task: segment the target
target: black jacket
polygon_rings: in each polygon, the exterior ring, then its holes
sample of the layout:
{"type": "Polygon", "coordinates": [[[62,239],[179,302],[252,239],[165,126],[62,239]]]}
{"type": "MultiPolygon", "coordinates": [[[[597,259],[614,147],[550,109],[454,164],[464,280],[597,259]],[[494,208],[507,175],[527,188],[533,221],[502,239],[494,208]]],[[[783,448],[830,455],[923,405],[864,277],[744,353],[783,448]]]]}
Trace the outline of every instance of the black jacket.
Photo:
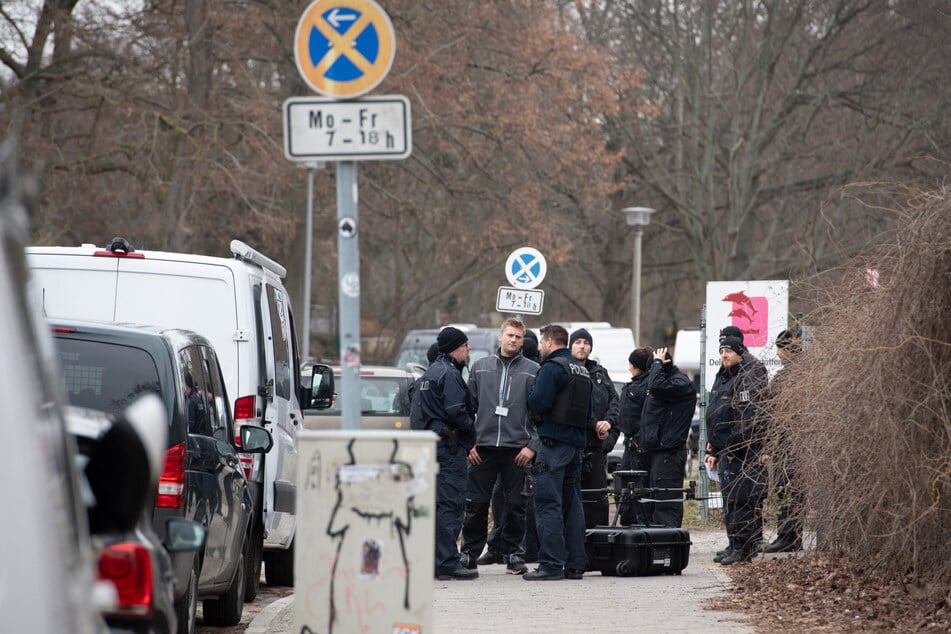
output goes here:
{"type": "Polygon", "coordinates": [[[716,376],[708,401],[706,421],[713,456],[724,453],[745,460],[759,453],[765,434],[766,426],[764,412],[768,375],[764,365],[750,355],[744,355],[743,362],[729,369],[721,366],[716,376]]]}
{"type": "Polygon", "coordinates": [[[647,388],[642,415],[638,444],[640,449],[647,451],[677,449],[685,447],[696,405],[697,392],[693,382],[674,365],[666,365],[656,358],[648,369],[647,388]]]}
{"type": "Polygon", "coordinates": [[[475,445],[475,429],[469,392],[461,374],[462,366],[445,354],[440,354],[421,378],[419,388],[419,403],[421,407],[424,428],[438,432],[441,427],[458,430],[459,442],[467,451],[475,445]]]}
{"type": "Polygon", "coordinates": [[[612,428],[606,441],[600,440],[593,424],[588,426],[586,443],[588,447],[599,447],[609,452],[616,442],[620,432],[618,427],[619,407],[619,400],[617,391],[606,369],[592,360],[587,360],[584,364],[589,373],[592,383],[592,423],[603,420],[611,422],[612,428]]]}
{"type": "Polygon", "coordinates": [[[648,373],[643,373],[631,379],[622,389],[619,399],[619,416],[618,423],[619,431],[625,434],[625,440],[635,439],[641,427],[642,414],[647,388],[648,373]]]}

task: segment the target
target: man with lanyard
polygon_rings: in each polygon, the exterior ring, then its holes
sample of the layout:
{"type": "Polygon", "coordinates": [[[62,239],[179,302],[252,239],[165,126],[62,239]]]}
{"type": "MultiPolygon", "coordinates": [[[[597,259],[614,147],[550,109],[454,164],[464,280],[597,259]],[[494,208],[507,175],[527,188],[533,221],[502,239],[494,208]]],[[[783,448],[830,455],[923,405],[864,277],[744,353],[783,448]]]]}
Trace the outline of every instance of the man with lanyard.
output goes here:
{"type": "Polygon", "coordinates": [[[420,379],[418,398],[423,427],[440,435],[436,455],[439,468],[436,478],[435,557],[435,577],[440,580],[465,580],[477,578],[479,573],[462,565],[456,541],[463,523],[467,482],[467,456],[476,439],[469,394],[460,372],[468,359],[470,347],[467,336],[459,329],[449,326],[440,331],[437,337],[438,356],[420,379]]]}
{"type": "MultiPolygon", "coordinates": [[[[524,580],[544,580],[581,579],[587,563],[584,544],[585,522],[580,493],[580,475],[582,454],[586,445],[586,433],[591,413],[591,382],[586,369],[573,358],[567,347],[569,334],[562,326],[549,325],[542,328],[539,349],[544,360],[528,398],[529,409],[540,420],[538,424],[539,446],[532,471],[534,482],[534,497],[539,544],[538,568],[523,575],[524,580]]],[[[596,431],[602,440],[607,437],[610,426],[605,420],[597,424],[596,431]]]]}
{"type": "Polygon", "coordinates": [[[477,360],[470,368],[468,384],[472,404],[476,412],[476,446],[469,451],[468,491],[462,535],[462,550],[464,562],[470,568],[475,568],[486,542],[488,527],[488,511],[494,483],[500,479],[504,502],[495,507],[494,521],[503,527],[500,537],[502,559],[507,561],[509,574],[522,574],[528,569],[517,553],[524,538],[527,500],[525,467],[536,456],[537,438],[528,417],[527,398],[539,366],[521,354],[525,330],[524,324],[519,319],[509,318],[502,325],[498,337],[500,346],[497,354],[477,360]]]}

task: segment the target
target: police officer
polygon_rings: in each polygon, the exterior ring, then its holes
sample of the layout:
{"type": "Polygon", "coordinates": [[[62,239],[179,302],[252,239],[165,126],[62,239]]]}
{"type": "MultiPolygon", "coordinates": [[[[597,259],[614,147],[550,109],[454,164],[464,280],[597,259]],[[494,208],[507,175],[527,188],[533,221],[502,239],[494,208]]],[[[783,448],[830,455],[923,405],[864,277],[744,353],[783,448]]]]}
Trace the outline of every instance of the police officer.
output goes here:
{"type": "MultiPolygon", "coordinates": [[[[582,454],[586,444],[586,430],[590,422],[591,383],[587,370],[573,358],[567,348],[568,333],[562,326],[549,325],[542,328],[539,348],[543,361],[528,399],[529,408],[540,420],[538,425],[539,445],[533,468],[534,496],[539,543],[538,568],[523,575],[524,580],[540,580],[581,579],[587,563],[584,544],[585,525],[580,493],[580,475],[582,454]]],[[[596,426],[599,438],[606,439],[610,424],[603,420],[596,426]]]]}
{"type": "MultiPolygon", "coordinates": [[[[606,453],[610,452],[620,433],[620,429],[617,424],[619,409],[618,394],[606,369],[590,358],[593,347],[593,338],[587,329],[582,328],[572,332],[569,338],[569,348],[572,356],[587,369],[592,382],[592,417],[598,423],[608,423],[610,430],[607,439],[598,437],[594,426],[588,427],[582,467],[581,488],[587,490],[602,490],[607,488],[606,453]]],[[[603,493],[585,493],[582,495],[586,529],[608,524],[609,514],[607,494],[603,493]]]]}
{"type": "Polygon", "coordinates": [[[766,487],[766,474],[759,460],[765,430],[762,409],[768,377],[764,367],[743,363],[743,356],[747,351],[739,337],[728,336],[721,339],[720,346],[721,367],[716,375],[705,420],[711,436],[704,461],[708,468],[718,470],[724,498],[724,516],[729,544],[726,550],[714,559],[724,565],[748,561],[753,557],[762,535],[763,518],[762,509],[766,487]]]}
{"type": "MultiPolygon", "coordinates": [[[[646,453],[638,448],[637,436],[640,429],[642,414],[647,387],[647,371],[653,358],[653,349],[649,347],[635,349],[629,356],[629,371],[632,379],[622,388],[619,400],[618,430],[624,434],[624,451],[618,469],[624,471],[631,470],[648,472],[649,464],[646,453]]],[[[632,504],[628,501],[619,501],[618,506],[619,522],[623,525],[638,523],[647,523],[648,518],[643,515],[640,504],[632,504]]]]}
{"type": "MultiPolygon", "coordinates": [[[[769,458],[776,472],[776,492],[778,499],[777,533],[775,539],[766,546],[764,552],[769,553],[792,552],[802,550],[802,532],[801,518],[803,499],[802,493],[796,485],[796,478],[792,469],[790,457],[791,450],[786,432],[790,427],[790,421],[776,419],[771,413],[771,428],[774,450],[769,458]]],[[[777,353],[783,365],[770,382],[770,400],[779,399],[786,384],[790,381],[789,369],[802,349],[800,333],[792,330],[783,330],[776,338],[775,342],[777,353]]]]}
{"type": "MultiPolygon", "coordinates": [[[[697,392],[692,381],[675,366],[666,348],[662,347],[654,352],[647,378],[647,388],[638,440],[639,447],[649,455],[649,487],[659,489],[678,489],[683,487],[688,450],[686,444],[697,400],[697,392]]],[[[654,493],[654,501],[649,523],[680,528],[683,517],[683,493],[661,490],[654,493]],[[660,500],[675,500],[666,503],[660,500]]]]}
{"type": "Polygon", "coordinates": [[[462,566],[456,541],[463,523],[467,482],[467,456],[475,441],[475,431],[468,389],[460,373],[468,359],[470,347],[467,336],[459,329],[450,326],[441,330],[437,337],[438,356],[426,371],[420,381],[418,402],[422,413],[423,428],[436,432],[440,437],[437,446],[437,460],[439,468],[436,480],[435,554],[435,577],[441,580],[465,580],[477,578],[479,571],[462,566]]]}

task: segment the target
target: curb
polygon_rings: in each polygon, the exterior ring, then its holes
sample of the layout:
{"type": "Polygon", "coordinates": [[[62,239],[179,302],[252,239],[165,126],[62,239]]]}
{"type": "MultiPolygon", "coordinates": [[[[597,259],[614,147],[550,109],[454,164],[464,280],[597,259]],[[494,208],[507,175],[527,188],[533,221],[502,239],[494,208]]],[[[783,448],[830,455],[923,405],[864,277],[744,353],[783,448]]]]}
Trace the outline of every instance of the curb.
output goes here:
{"type": "Polygon", "coordinates": [[[279,599],[271,603],[267,606],[254,618],[245,631],[245,634],[267,634],[272,621],[288,606],[294,601],[294,595],[290,595],[279,599]]]}

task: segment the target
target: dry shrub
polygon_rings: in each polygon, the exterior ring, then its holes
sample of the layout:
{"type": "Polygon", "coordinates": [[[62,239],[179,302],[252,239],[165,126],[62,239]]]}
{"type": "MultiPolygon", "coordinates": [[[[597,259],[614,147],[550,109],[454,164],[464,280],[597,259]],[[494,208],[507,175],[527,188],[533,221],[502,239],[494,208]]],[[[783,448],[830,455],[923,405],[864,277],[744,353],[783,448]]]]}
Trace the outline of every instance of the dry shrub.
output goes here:
{"type": "Polygon", "coordinates": [[[792,421],[783,432],[792,453],[789,464],[806,499],[806,528],[816,529],[819,552],[845,554],[854,562],[864,562],[867,571],[880,579],[951,580],[951,412],[951,343],[949,333],[951,297],[951,189],[903,194],[892,198],[897,230],[891,240],[844,270],[832,288],[823,289],[821,306],[805,318],[810,333],[805,351],[785,371],[789,381],[774,406],[778,421],[792,421]],[[870,285],[864,273],[869,266],[879,270],[879,286],[870,285]]]}

